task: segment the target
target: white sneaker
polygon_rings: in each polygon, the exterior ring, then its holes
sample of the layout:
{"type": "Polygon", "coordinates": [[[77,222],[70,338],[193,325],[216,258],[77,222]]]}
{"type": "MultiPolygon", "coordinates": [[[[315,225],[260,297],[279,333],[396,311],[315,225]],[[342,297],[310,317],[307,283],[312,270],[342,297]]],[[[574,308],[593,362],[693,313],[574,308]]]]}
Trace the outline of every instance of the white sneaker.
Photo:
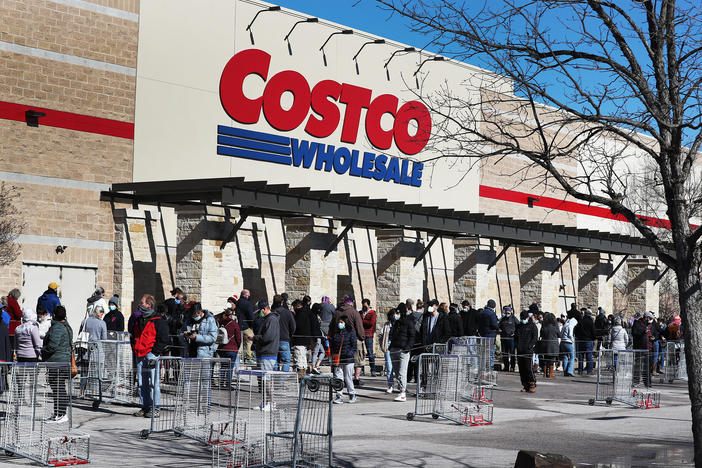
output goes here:
{"type": "Polygon", "coordinates": [[[348,403],[352,404],[357,402],[357,397],[354,393],[350,398],[348,402],[348,403]]]}
{"type": "Polygon", "coordinates": [[[55,424],[65,423],[69,420],[67,415],[62,415],[64,416],[57,416],[49,418],[45,421],[48,423],[57,423],[55,424]]]}
{"type": "Polygon", "coordinates": [[[386,391],[387,394],[392,394],[394,389],[394,387],[393,386],[389,386],[386,391]]]}
{"type": "Polygon", "coordinates": [[[406,400],[406,394],[403,392],[395,398],[394,401],[401,402],[405,402],[406,400]]]}
{"type": "Polygon", "coordinates": [[[333,400],[334,405],[335,404],[342,404],[343,402],[343,398],[340,396],[333,400]]]}
{"type": "Polygon", "coordinates": [[[262,402],[255,410],[267,412],[270,411],[271,407],[270,404],[266,403],[265,406],[262,402]]]}

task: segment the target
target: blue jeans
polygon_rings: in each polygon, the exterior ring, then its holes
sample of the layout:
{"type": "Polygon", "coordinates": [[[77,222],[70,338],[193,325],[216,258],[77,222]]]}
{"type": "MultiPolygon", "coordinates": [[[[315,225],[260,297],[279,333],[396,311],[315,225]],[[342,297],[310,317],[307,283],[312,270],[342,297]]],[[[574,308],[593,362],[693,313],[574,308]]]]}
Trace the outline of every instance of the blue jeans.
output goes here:
{"type": "Polygon", "coordinates": [[[386,370],[388,386],[392,387],[394,383],[393,379],[392,370],[393,369],[392,364],[391,356],[389,351],[386,351],[384,354],[386,370]]]}
{"type": "Polygon", "coordinates": [[[286,372],[290,371],[291,352],[290,343],[286,341],[280,341],[278,354],[279,370],[286,372]]]}
{"type": "Polygon", "coordinates": [[[366,337],[364,340],[365,345],[371,370],[372,373],[375,372],[375,364],[374,345],[373,347],[374,341],[374,337],[366,337]]]}
{"type": "Polygon", "coordinates": [[[561,342],[560,347],[560,352],[563,357],[563,368],[564,374],[574,374],[574,368],[575,352],[572,343],[561,342]]]}
{"type": "Polygon", "coordinates": [[[654,365],[657,361],[659,364],[659,369],[664,367],[665,354],[664,352],[665,348],[664,344],[660,341],[653,341],[653,359],[654,365]]]}
{"type": "Polygon", "coordinates": [[[150,352],[145,356],[137,359],[137,374],[140,378],[140,393],[141,407],[146,411],[151,410],[154,405],[157,409],[160,404],[160,378],[156,374],[156,362],[152,362],[159,358],[150,352]]]}
{"type": "Polygon", "coordinates": [[[587,361],[586,372],[588,373],[593,372],[594,367],[593,354],[594,342],[588,341],[583,342],[577,342],[578,360],[578,373],[581,374],[583,370],[583,361],[587,361]]]}
{"type": "Polygon", "coordinates": [[[224,381],[231,382],[233,374],[234,369],[239,367],[239,357],[238,352],[230,351],[218,351],[219,356],[223,358],[228,358],[231,360],[229,369],[228,373],[225,368],[220,369],[220,380],[224,381]]]}

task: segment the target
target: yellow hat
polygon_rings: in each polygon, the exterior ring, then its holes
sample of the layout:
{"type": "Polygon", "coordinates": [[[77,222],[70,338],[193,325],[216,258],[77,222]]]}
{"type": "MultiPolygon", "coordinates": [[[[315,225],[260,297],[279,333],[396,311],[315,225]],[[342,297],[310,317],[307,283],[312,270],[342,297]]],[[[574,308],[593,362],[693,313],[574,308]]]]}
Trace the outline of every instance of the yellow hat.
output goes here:
{"type": "Polygon", "coordinates": [[[57,290],[59,288],[59,284],[55,282],[53,282],[48,285],[48,288],[55,290],[57,290]]]}

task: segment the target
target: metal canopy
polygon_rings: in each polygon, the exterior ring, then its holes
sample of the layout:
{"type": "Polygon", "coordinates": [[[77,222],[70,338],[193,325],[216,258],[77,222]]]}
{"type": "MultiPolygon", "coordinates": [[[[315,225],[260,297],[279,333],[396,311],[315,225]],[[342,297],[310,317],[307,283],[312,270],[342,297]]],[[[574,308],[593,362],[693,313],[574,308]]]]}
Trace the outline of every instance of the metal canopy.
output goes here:
{"type": "Polygon", "coordinates": [[[151,204],[160,203],[167,206],[220,204],[254,210],[262,215],[269,214],[277,216],[314,216],[353,221],[354,225],[381,228],[401,228],[423,231],[448,237],[476,236],[501,240],[515,245],[534,244],[558,247],[568,250],[585,250],[624,255],[640,255],[657,257],[656,250],[641,238],[516,219],[419,205],[320,190],[313,191],[308,188],[291,188],[286,184],[268,184],[263,181],[247,181],[242,177],[226,178],[145,182],[113,184],[112,190],[101,193],[102,199],[117,202],[151,204]]]}

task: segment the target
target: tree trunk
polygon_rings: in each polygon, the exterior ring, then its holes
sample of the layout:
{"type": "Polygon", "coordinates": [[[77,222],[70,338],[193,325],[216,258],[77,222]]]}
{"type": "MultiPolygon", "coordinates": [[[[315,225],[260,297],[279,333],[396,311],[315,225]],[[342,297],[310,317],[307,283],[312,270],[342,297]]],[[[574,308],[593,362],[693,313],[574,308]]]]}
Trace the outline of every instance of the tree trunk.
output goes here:
{"type": "Polygon", "coordinates": [[[678,278],[680,309],[685,343],[685,354],[687,367],[689,396],[691,402],[692,426],[695,466],[698,468],[702,468],[702,292],[700,288],[700,279],[697,273],[698,265],[686,265],[687,269],[683,267],[677,272],[678,278]]]}

